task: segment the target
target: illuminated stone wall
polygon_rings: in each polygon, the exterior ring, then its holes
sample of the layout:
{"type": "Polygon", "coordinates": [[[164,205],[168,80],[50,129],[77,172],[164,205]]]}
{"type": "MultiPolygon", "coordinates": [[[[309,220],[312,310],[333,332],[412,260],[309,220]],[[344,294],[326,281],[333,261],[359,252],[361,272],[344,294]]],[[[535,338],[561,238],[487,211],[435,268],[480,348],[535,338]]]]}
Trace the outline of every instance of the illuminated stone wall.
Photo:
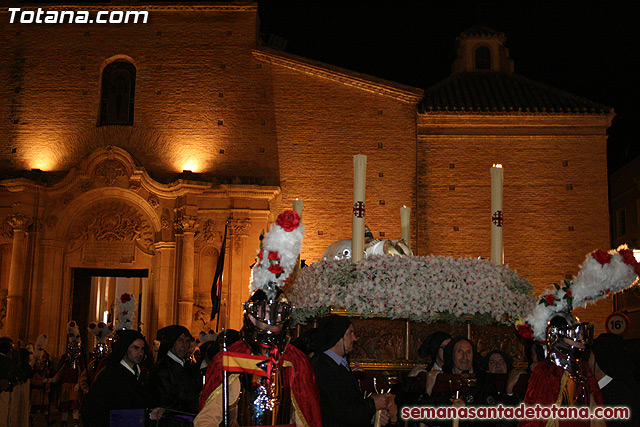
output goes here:
{"type": "MultiPolygon", "coordinates": [[[[301,257],[314,263],[332,242],[351,237],[353,154],[367,154],[366,222],[376,238],[400,238],[400,206],[412,207],[412,248],[419,255],[490,256],[490,165],[499,161],[505,166],[505,262],[531,279],[538,291],[574,273],[589,250],[608,247],[608,228],[605,132],[612,117],[593,115],[444,115],[417,113],[422,91],[255,45],[257,10],[255,4],[233,4],[214,6],[145,6],[151,21],[144,25],[4,25],[0,54],[0,168],[8,173],[36,169],[76,177],[45,190],[16,180],[0,189],[0,301],[8,296],[13,231],[6,220],[15,212],[42,219],[38,229],[29,228],[26,267],[22,280],[23,308],[31,310],[18,329],[27,341],[46,331],[62,350],[65,333],[60,328],[70,317],[71,269],[83,264],[82,258],[65,252],[69,237],[43,219],[77,218],[87,209],[85,198],[133,203],[155,221],[153,248],[134,264],[154,272],[150,328],[181,321],[196,330],[207,323],[207,300],[225,219],[232,216],[225,288],[225,323],[240,328],[241,302],[248,296],[249,269],[258,246],[258,233],[296,198],[303,199],[307,229],[301,257]],[[101,70],[116,59],[129,60],[137,67],[134,126],[98,126],[101,70]],[[108,161],[107,145],[115,147],[133,158],[125,173],[112,182],[95,176],[97,164],[82,164],[91,156],[108,161]],[[184,215],[200,219],[186,247],[193,245],[193,262],[183,250],[183,231],[175,227],[184,215]],[[197,182],[170,185],[184,169],[194,171],[197,182]],[[180,294],[182,282],[193,283],[188,292],[180,294]],[[191,324],[180,317],[191,316],[191,324]]],[[[598,327],[611,305],[590,315],[598,327]]],[[[7,23],[7,11],[0,11],[0,19],[7,23]]],[[[112,6],[121,10],[138,6],[112,6]]]]}
{"type": "MultiPolygon", "coordinates": [[[[277,155],[269,79],[249,50],[255,46],[256,5],[185,6],[185,8],[142,6],[132,9],[149,11],[149,24],[42,25],[28,24],[4,26],[3,42],[0,48],[0,66],[3,88],[0,95],[0,167],[11,170],[40,169],[47,171],[67,171],[100,146],[114,145],[126,150],[155,177],[165,180],[186,169],[224,179],[247,176],[273,186],[278,184],[277,155]],[[104,66],[116,59],[125,59],[134,64],[137,71],[135,97],[134,126],[96,126],[99,114],[101,73],[104,66]]],[[[105,8],[83,6],[74,9],[100,10],[105,8]]],[[[8,22],[7,11],[0,12],[3,22],[8,22]]],[[[128,7],[112,7],[122,11],[128,7]]]]}
{"type": "MultiPolygon", "coordinates": [[[[606,130],[611,120],[610,116],[511,115],[489,114],[432,114],[419,114],[418,125],[418,203],[424,221],[418,221],[418,244],[422,253],[441,255],[491,258],[490,217],[490,166],[502,162],[504,169],[504,262],[529,279],[538,293],[576,274],[587,253],[599,248],[609,249],[609,241],[606,154],[606,130]]],[[[597,331],[604,332],[604,321],[611,310],[611,300],[607,299],[582,316],[596,325],[597,331]]]]}

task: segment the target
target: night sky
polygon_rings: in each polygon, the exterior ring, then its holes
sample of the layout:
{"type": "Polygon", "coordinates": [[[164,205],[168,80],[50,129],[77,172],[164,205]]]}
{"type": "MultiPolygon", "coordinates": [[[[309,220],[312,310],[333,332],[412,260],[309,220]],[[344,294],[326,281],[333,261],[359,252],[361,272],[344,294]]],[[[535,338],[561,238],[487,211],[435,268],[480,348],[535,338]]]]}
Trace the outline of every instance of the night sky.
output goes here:
{"type": "Polygon", "coordinates": [[[287,52],[405,84],[425,89],[448,77],[455,57],[455,38],[467,28],[479,23],[505,33],[510,54],[518,74],[614,108],[616,116],[609,131],[609,167],[610,173],[640,154],[640,143],[636,134],[640,120],[640,71],[630,64],[639,63],[640,23],[640,1],[578,1],[574,0],[538,1],[507,0],[495,1],[468,0],[460,1],[402,0],[394,1],[360,0],[258,0],[262,35],[267,42],[272,34],[288,39],[287,52]]]}

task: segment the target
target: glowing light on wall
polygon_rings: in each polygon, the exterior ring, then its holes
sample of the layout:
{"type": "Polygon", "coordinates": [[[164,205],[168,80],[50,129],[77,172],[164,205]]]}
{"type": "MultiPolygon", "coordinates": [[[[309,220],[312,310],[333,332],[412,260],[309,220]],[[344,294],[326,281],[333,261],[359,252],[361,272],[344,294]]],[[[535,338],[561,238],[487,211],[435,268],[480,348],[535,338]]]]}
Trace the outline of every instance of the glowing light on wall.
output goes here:
{"type": "Polygon", "coordinates": [[[54,156],[47,152],[39,152],[33,156],[33,158],[29,160],[29,169],[39,169],[43,171],[50,171],[55,170],[56,160],[54,156]]]}
{"type": "Polygon", "coordinates": [[[181,169],[184,171],[190,171],[196,173],[200,172],[200,167],[199,163],[194,160],[187,160],[187,161],[183,163],[183,165],[181,169]]]}

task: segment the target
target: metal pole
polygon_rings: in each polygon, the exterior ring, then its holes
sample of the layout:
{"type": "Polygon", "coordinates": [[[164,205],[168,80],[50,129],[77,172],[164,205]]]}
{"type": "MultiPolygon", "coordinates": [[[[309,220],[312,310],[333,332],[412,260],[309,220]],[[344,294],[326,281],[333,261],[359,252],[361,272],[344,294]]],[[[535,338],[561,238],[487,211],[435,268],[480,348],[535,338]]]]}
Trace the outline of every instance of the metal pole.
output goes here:
{"type": "Polygon", "coordinates": [[[223,332],[223,367],[222,365],[223,373],[222,383],[223,389],[223,427],[230,427],[229,414],[229,405],[228,382],[228,373],[224,365],[225,358],[225,354],[227,351],[227,345],[226,341],[227,337],[226,328],[223,332]]]}

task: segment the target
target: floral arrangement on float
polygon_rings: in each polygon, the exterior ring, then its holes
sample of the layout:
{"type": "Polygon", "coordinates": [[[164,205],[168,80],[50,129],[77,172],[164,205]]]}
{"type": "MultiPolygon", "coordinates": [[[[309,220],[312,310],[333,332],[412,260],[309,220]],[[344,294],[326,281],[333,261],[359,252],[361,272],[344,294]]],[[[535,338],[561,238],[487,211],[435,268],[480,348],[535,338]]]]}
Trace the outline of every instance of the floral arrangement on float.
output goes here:
{"type": "Polygon", "coordinates": [[[133,317],[136,307],[136,301],[134,295],[129,293],[123,293],[120,297],[116,299],[114,330],[125,329],[132,329],[133,325],[133,317]]]}
{"type": "Polygon", "coordinates": [[[378,255],[368,257],[354,264],[350,259],[322,259],[299,272],[289,294],[290,299],[295,306],[294,317],[297,322],[304,323],[310,319],[325,315],[333,308],[345,309],[349,314],[370,317],[400,318],[429,323],[442,321],[454,324],[468,322],[482,325],[494,323],[514,324],[514,320],[533,310],[532,285],[507,266],[496,265],[488,260],[468,258],[456,258],[440,256],[406,256],[378,255]]]}
{"type": "Polygon", "coordinates": [[[614,250],[607,251],[597,250],[588,254],[573,282],[565,280],[562,286],[555,284],[553,289],[549,289],[537,300],[537,304],[523,319],[516,322],[517,330],[524,338],[545,341],[547,322],[557,313],[570,313],[575,307],[584,307],[606,297],[610,294],[615,293],[633,285],[640,275],[640,265],[633,255],[633,251],[624,245],[614,250]]]}

